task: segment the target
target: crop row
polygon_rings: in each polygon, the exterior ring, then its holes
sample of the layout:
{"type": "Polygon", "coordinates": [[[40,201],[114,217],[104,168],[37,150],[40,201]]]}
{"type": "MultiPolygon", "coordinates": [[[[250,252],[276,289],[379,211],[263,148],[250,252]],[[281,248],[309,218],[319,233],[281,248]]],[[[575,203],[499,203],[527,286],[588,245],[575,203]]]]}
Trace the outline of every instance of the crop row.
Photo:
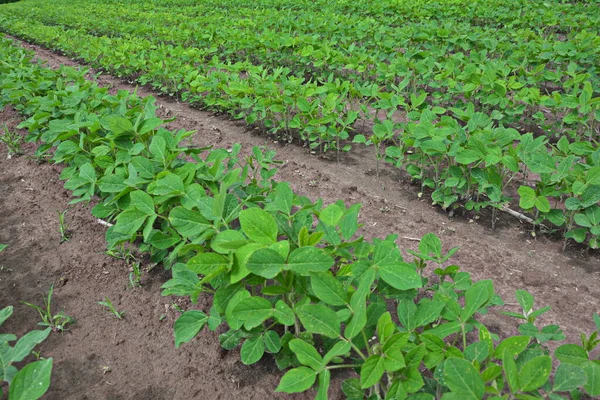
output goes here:
{"type": "MultiPolygon", "coordinates": [[[[444,252],[440,240],[433,233],[424,236],[410,262],[404,259],[395,242],[397,235],[370,241],[357,236],[360,205],[347,206],[341,201],[326,206],[295,194],[286,182],[275,183],[274,153],[255,148],[244,157],[238,144],[229,150],[194,147],[186,143],[192,132],[166,130],[155,112],[154,100],[122,91],[114,95],[85,79],[86,71],[63,67],[54,71],[32,61],[32,55],[8,40],[0,38],[0,105],[11,104],[28,119],[21,126],[29,128],[28,140],[41,143],[37,153],[65,166],[61,176],[76,202],[98,201],[91,213],[116,223],[106,233],[109,248],[125,249],[133,243],[172,270],[172,279],[163,284],[163,295],[187,296],[195,303],[200,295],[213,295],[211,311],[187,310],[174,324],[176,347],[193,339],[205,326],[213,330],[225,323],[230,329],[218,338],[226,350],[241,346],[241,361],[251,365],[270,352],[281,369],[288,369],[276,390],[289,393],[305,391],[317,384],[316,399],[326,399],[332,373],[337,369],[354,369],[359,377],[345,380],[341,388],[349,399],[459,399],[500,398],[504,396],[563,399],[563,395],[600,395],[600,363],[589,355],[599,342],[596,332],[582,336],[582,345],[562,344],[550,355],[545,343],[565,339],[558,325],[538,326],[535,319],[550,308],[535,309],[533,297],[525,291],[515,293],[523,312],[507,314],[524,321],[519,327],[520,334],[500,341],[476,317],[502,302],[489,279],[477,282],[456,266],[444,267],[457,248],[444,252]],[[394,317],[388,310],[392,303],[398,304],[394,317]]],[[[600,331],[600,317],[594,317],[600,331]]]]}
{"type": "MultiPolygon", "coordinates": [[[[472,211],[491,206],[495,222],[495,212],[509,204],[515,195],[513,187],[516,179],[522,182],[516,193],[521,209],[532,212],[536,223],[561,231],[566,238],[598,248],[600,231],[600,157],[598,147],[587,141],[570,140],[564,136],[551,145],[544,137],[535,137],[504,126],[495,115],[479,111],[476,104],[469,102],[460,107],[446,108],[428,105],[426,92],[407,94],[405,88],[411,85],[407,78],[391,92],[382,90],[376,85],[354,85],[347,81],[332,79],[325,83],[309,82],[289,74],[289,70],[281,68],[272,72],[267,68],[246,62],[225,64],[216,58],[210,72],[205,75],[189,62],[195,58],[193,50],[180,47],[153,45],[145,39],[98,37],[72,31],[67,35],[61,28],[31,24],[13,26],[20,34],[83,58],[94,65],[118,74],[135,74],[145,71],[138,79],[143,82],[170,82],[182,91],[189,84],[190,91],[183,93],[184,97],[217,109],[230,110],[234,116],[276,131],[290,139],[298,136],[312,148],[348,150],[351,132],[368,122],[373,128],[371,134],[354,136],[353,141],[373,146],[376,161],[384,160],[404,169],[410,177],[432,191],[432,201],[446,208],[462,206],[472,211]],[[528,176],[540,176],[533,187],[526,184],[528,176]],[[404,122],[397,122],[400,109],[406,113],[404,122]],[[167,69],[167,61],[176,66],[167,69]]],[[[578,99],[573,103],[578,110],[595,113],[598,101],[589,82],[585,81],[578,99]]]]}

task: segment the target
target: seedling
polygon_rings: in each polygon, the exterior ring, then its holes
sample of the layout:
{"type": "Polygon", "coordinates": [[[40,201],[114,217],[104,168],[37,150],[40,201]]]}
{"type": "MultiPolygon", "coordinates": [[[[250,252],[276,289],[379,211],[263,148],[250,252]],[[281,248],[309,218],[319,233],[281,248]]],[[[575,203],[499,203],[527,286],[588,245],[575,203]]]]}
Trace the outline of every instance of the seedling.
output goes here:
{"type": "Polygon", "coordinates": [[[69,209],[65,209],[63,212],[57,211],[59,219],[59,230],[61,237],[60,243],[68,242],[70,239],[70,232],[65,222],[65,215],[69,209]]]}
{"type": "Polygon", "coordinates": [[[21,145],[22,138],[19,134],[15,132],[11,132],[7,125],[4,124],[3,132],[0,136],[0,142],[6,145],[8,149],[8,160],[14,156],[22,155],[23,151],[21,145]]]}
{"type": "Polygon", "coordinates": [[[42,320],[38,325],[48,327],[57,332],[62,332],[68,330],[75,323],[75,319],[67,315],[62,311],[56,314],[53,314],[51,308],[51,304],[54,285],[51,285],[48,295],[43,297],[44,301],[43,307],[27,302],[23,302],[24,304],[37,310],[42,320]]]}
{"type": "MultiPolygon", "coordinates": [[[[39,398],[49,389],[53,359],[40,359],[40,353],[33,350],[35,346],[43,342],[52,331],[48,328],[43,330],[30,331],[17,340],[16,335],[5,333],[0,333],[0,347],[2,351],[2,357],[0,357],[0,392],[0,398],[5,398],[3,390],[6,382],[8,385],[8,399],[29,399],[34,400],[39,398]],[[32,353],[38,360],[25,364],[19,371],[16,366],[23,363],[24,359],[32,353]],[[17,342],[11,345],[13,341],[17,342]]],[[[8,306],[0,310],[0,326],[13,314],[13,306],[8,306]]]]}
{"type": "Polygon", "coordinates": [[[133,288],[139,286],[141,286],[141,276],[142,272],[140,266],[140,262],[136,261],[135,261],[130,264],[129,282],[131,287],[133,288]]]}
{"type": "Polygon", "coordinates": [[[107,308],[109,312],[115,316],[116,318],[121,319],[124,317],[125,312],[123,311],[117,311],[114,306],[110,299],[106,296],[103,301],[97,303],[107,308]]]}

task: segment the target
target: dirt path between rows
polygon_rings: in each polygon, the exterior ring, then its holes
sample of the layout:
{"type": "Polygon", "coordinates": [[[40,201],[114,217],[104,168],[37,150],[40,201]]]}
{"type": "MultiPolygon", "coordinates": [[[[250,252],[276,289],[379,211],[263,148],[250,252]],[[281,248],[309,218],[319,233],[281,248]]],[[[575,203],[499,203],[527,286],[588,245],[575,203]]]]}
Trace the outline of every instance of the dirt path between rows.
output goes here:
{"type": "MultiPolygon", "coordinates": [[[[236,351],[226,353],[220,349],[216,333],[205,331],[194,341],[175,350],[171,327],[178,314],[173,305],[179,300],[160,297],[160,286],[168,277],[168,273],[157,270],[145,274],[142,288],[127,289],[128,272],[123,262],[105,255],[104,227],[96,223],[88,208],[72,205],[66,215],[66,222],[72,232],[71,241],[60,244],[57,211],[66,209],[70,198],[59,179],[60,167],[37,164],[26,156],[8,159],[6,147],[0,145],[0,242],[10,245],[0,256],[0,307],[15,304],[15,314],[2,329],[20,334],[33,328],[38,319],[34,311],[19,303],[25,301],[38,303],[53,282],[56,286],[54,305],[77,319],[77,324],[66,334],[54,334],[40,347],[43,355],[55,359],[51,389],[47,398],[56,399],[295,399],[314,398],[314,392],[307,395],[277,395],[273,392],[281,375],[268,355],[257,365],[249,367],[242,364],[236,351]],[[126,315],[123,320],[116,319],[96,303],[106,296],[126,315]]],[[[177,117],[168,127],[195,130],[194,144],[227,147],[241,142],[247,151],[254,145],[269,146],[277,151],[277,158],[284,161],[276,178],[290,182],[297,193],[330,203],[342,199],[347,203],[363,203],[360,219],[364,226],[361,233],[368,237],[384,237],[391,233],[399,234],[398,243],[402,249],[416,249],[415,239],[430,231],[439,234],[446,250],[457,245],[461,250],[450,260],[478,279],[492,278],[497,291],[509,305],[506,310],[516,311],[514,293],[516,289],[527,289],[534,295],[538,306],[549,305],[553,308],[540,319],[543,324],[555,323],[563,327],[569,342],[578,342],[580,333],[593,331],[592,313],[599,312],[600,256],[575,246],[562,253],[562,243],[543,237],[531,238],[528,227],[504,214],[493,232],[487,217],[472,221],[469,215],[452,218],[416,195],[419,190],[400,178],[396,170],[387,166],[378,181],[374,175],[375,161],[368,149],[356,148],[339,163],[311,154],[299,146],[274,143],[272,139],[254,134],[244,124],[192,108],[171,99],[158,97],[163,115],[177,117]]],[[[485,319],[491,330],[500,335],[517,334],[517,321],[492,312],[485,319]]],[[[24,44],[52,67],[79,64],[40,47],[24,44]]],[[[21,118],[8,106],[0,115],[0,124],[14,130],[21,118]]],[[[134,91],[136,87],[106,75],[99,75],[99,84],[134,91]]],[[[198,304],[205,312],[211,307],[207,298],[198,304]]],[[[145,88],[136,88],[140,96],[154,95],[145,88]]],[[[335,388],[329,398],[340,399],[344,396],[335,388]]]]}

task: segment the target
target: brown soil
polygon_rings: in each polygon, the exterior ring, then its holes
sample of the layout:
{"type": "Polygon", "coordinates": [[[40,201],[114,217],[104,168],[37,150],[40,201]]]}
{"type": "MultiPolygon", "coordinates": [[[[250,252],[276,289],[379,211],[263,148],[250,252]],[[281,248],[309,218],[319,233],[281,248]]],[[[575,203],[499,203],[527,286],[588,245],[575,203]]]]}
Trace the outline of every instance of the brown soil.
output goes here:
{"type": "MultiPolygon", "coordinates": [[[[69,207],[65,220],[71,232],[71,241],[60,244],[57,211],[65,210],[70,199],[59,178],[61,167],[37,163],[27,156],[8,158],[6,147],[0,145],[0,242],[10,245],[0,256],[0,306],[15,305],[15,313],[1,329],[20,335],[33,328],[38,319],[37,312],[19,303],[25,301],[41,304],[42,296],[55,283],[54,308],[76,318],[77,324],[67,333],[54,333],[39,347],[43,356],[55,358],[52,383],[47,399],[231,399],[314,398],[315,392],[302,395],[280,395],[273,392],[281,376],[270,356],[253,366],[243,366],[236,351],[221,351],[216,334],[205,330],[195,340],[179,349],[173,347],[172,325],[178,314],[172,303],[190,309],[190,304],[180,299],[160,297],[160,286],[170,275],[159,268],[144,274],[142,288],[128,289],[128,270],[123,262],[105,255],[104,227],[96,223],[88,208],[78,205],[69,207]],[[113,317],[98,303],[107,297],[126,315],[123,321],[113,317]]],[[[375,162],[370,149],[356,148],[339,163],[319,156],[311,156],[307,150],[294,145],[284,145],[250,131],[244,125],[213,114],[194,109],[167,98],[158,98],[163,115],[178,117],[168,126],[198,131],[193,140],[199,145],[229,146],[241,142],[247,150],[256,145],[265,145],[275,149],[283,162],[277,179],[290,182],[294,190],[313,199],[321,196],[327,204],[342,199],[347,203],[362,203],[362,234],[368,237],[384,237],[391,232],[399,234],[398,243],[402,249],[416,249],[418,237],[431,231],[439,235],[446,249],[457,246],[461,248],[451,261],[472,274],[475,279],[493,278],[496,290],[509,305],[506,310],[516,311],[515,289],[527,289],[534,295],[538,306],[549,305],[553,308],[540,319],[543,324],[555,323],[563,327],[568,341],[577,343],[580,331],[589,333],[594,329],[592,314],[600,311],[597,301],[600,294],[600,256],[577,247],[562,252],[562,243],[543,237],[531,238],[528,227],[508,215],[501,215],[495,231],[491,231],[489,217],[471,220],[473,216],[451,217],[417,196],[418,190],[400,178],[397,170],[385,166],[379,181],[374,176],[375,162]]],[[[517,321],[492,312],[484,318],[491,330],[502,336],[517,333],[517,321]]],[[[53,68],[61,64],[76,66],[75,62],[36,46],[24,45],[33,50],[53,68]]],[[[0,123],[14,130],[21,118],[8,106],[0,115],[0,123]]],[[[102,74],[98,79],[101,84],[132,91],[135,87],[102,74]]],[[[341,378],[337,375],[332,383],[331,399],[344,398],[338,388],[341,378]]],[[[200,299],[198,307],[205,311],[210,309],[210,298],[200,299]]],[[[153,94],[144,88],[138,88],[138,94],[144,96],[153,94]]]]}

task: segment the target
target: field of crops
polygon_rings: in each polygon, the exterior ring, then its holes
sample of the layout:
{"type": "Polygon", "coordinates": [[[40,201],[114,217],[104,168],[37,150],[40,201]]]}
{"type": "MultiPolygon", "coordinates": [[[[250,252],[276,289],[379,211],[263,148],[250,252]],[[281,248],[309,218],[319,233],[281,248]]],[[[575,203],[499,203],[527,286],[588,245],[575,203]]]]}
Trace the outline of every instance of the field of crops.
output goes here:
{"type": "MultiPolygon", "coordinates": [[[[538,232],[561,239],[562,247],[595,252],[600,240],[600,2],[464,0],[432,1],[315,1],[259,0],[254,2],[173,0],[23,1],[0,5],[0,31],[68,56],[94,69],[140,84],[191,105],[241,120],[272,138],[304,147],[308,157],[323,155],[341,161],[365,147],[374,161],[376,178],[385,166],[414,184],[414,192],[453,215],[490,213],[492,230],[503,210],[529,224],[529,238],[538,232]]],[[[490,279],[477,280],[450,261],[457,248],[445,249],[436,233],[426,234],[405,261],[392,231],[381,239],[361,236],[360,204],[328,203],[297,194],[289,183],[274,180],[279,163],[273,150],[257,147],[246,153],[238,143],[228,149],[193,146],[193,130],[167,130],[153,98],[143,98],[124,90],[112,93],[90,80],[86,70],[53,69],[31,62],[32,55],[9,39],[0,39],[0,107],[11,106],[23,116],[28,141],[39,145],[34,157],[65,166],[60,175],[73,198],[70,204],[93,202],[92,214],[106,225],[108,250],[128,261],[133,248],[146,255],[149,264],[165,266],[173,276],[162,285],[162,295],[183,297],[195,304],[204,294],[212,297],[211,307],[184,311],[174,324],[176,347],[194,340],[203,328],[218,331],[221,346],[229,351],[239,346],[242,364],[256,364],[269,352],[284,373],[276,392],[308,392],[317,399],[326,399],[335,370],[346,369],[357,372],[340,385],[347,399],[414,399],[551,398],[600,394],[600,363],[595,356],[600,317],[594,316],[596,330],[577,344],[556,345],[566,337],[558,325],[539,322],[548,307],[535,308],[533,297],[525,290],[517,290],[518,311],[504,314],[520,321],[517,334],[490,332],[480,317],[503,302],[490,279]]],[[[0,361],[0,379],[10,383],[10,400],[35,382],[14,374],[9,362],[0,361]]]]}
{"type": "Polygon", "coordinates": [[[575,241],[597,249],[600,232],[600,158],[596,142],[600,137],[599,99],[600,39],[597,34],[600,15],[596,2],[515,2],[449,1],[441,8],[437,2],[306,2],[262,1],[241,5],[235,1],[214,4],[187,1],[153,2],[102,2],[35,1],[6,6],[0,14],[0,27],[5,31],[81,59],[92,66],[155,88],[202,107],[228,112],[286,140],[299,142],[316,151],[349,152],[354,142],[373,146],[373,156],[401,168],[443,208],[492,209],[494,226],[496,211],[513,202],[537,222],[575,241]]]}

